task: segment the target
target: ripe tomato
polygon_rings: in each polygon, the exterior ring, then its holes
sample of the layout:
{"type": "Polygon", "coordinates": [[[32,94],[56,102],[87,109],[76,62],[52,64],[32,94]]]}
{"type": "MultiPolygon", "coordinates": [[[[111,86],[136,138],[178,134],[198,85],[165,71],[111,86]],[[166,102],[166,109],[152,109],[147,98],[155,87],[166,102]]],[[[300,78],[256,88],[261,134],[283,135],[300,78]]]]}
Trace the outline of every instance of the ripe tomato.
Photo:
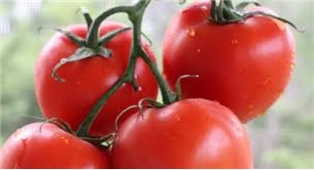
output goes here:
{"type": "Polygon", "coordinates": [[[19,168],[26,169],[38,168],[43,169],[53,169],[79,168],[77,169],[90,168],[108,168],[108,159],[104,152],[100,150],[91,144],[72,135],[64,131],[54,124],[46,123],[38,123],[40,122],[26,125],[12,134],[2,147],[0,151],[0,168],[7,169],[19,168]]]}
{"type": "Polygon", "coordinates": [[[112,150],[112,162],[114,168],[196,168],[252,168],[252,155],[250,143],[245,129],[241,123],[231,111],[218,103],[203,99],[187,99],[175,103],[160,109],[147,109],[143,111],[142,116],[138,113],[133,115],[123,122],[117,134],[112,150]]]}
{"type": "MultiPolygon", "coordinates": [[[[231,109],[239,118],[242,122],[246,122],[255,117],[264,113],[278,98],[284,91],[290,79],[294,64],[295,48],[294,38],[287,24],[269,17],[259,15],[248,18],[242,22],[222,25],[214,23],[208,19],[211,7],[211,2],[195,2],[182,11],[172,19],[164,37],[163,48],[163,72],[170,85],[174,88],[175,83],[180,76],[188,74],[191,75],[199,75],[198,79],[187,79],[182,82],[182,98],[192,98],[199,97],[218,101],[223,105],[231,109]]],[[[264,7],[257,7],[255,8],[245,8],[245,12],[263,11],[269,13],[271,10],[264,7]]]]}
{"type": "MultiPolygon", "coordinates": [[[[75,130],[77,129],[94,105],[107,90],[121,77],[125,70],[128,62],[131,45],[132,35],[130,30],[117,35],[117,36],[104,45],[111,51],[111,57],[107,58],[96,56],[75,62],[65,64],[57,72],[66,82],[59,82],[50,77],[55,66],[62,58],[66,58],[73,54],[78,47],[65,36],[59,33],[53,36],[50,40],[44,47],[36,63],[34,76],[35,86],[35,90],[39,105],[43,114],[47,118],[58,118],[66,122],[75,130]]],[[[136,103],[141,99],[145,97],[156,98],[158,90],[157,82],[143,59],[138,59],[135,70],[136,81],[139,87],[136,93],[130,83],[123,85],[108,101],[97,117],[90,130],[90,135],[99,136],[106,135],[114,131],[114,121],[117,115],[128,106],[136,103]]],[[[127,27],[119,23],[106,21],[102,24],[99,31],[102,36],[112,31],[127,27]]],[[[86,37],[86,25],[72,25],[65,29],[65,30],[84,38],[86,37]]],[[[143,42],[144,49],[151,58],[155,61],[155,58],[147,43],[143,42]]]]}

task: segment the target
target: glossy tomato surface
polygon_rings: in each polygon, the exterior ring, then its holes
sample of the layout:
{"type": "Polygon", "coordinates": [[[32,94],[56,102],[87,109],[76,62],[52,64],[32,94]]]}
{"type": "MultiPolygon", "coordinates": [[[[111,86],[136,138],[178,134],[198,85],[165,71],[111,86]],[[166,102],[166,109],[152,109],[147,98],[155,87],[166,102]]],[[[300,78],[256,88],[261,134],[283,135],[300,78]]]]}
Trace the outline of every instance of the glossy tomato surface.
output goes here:
{"type": "MultiPolygon", "coordinates": [[[[107,58],[96,56],[75,62],[65,64],[57,72],[59,76],[63,78],[66,82],[59,82],[52,78],[51,74],[55,66],[62,58],[66,58],[70,56],[79,48],[65,36],[63,34],[57,33],[50,39],[41,52],[36,64],[34,78],[36,96],[43,115],[47,118],[57,118],[67,122],[75,131],[81,123],[104,93],[121,77],[125,70],[128,62],[132,37],[130,30],[117,35],[105,45],[111,52],[111,57],[107,58]]],[[[141,58],[136,63],[135,73],[136,81],[139,87],[136,93],[130,83],[124,84],[108,101],[97,117],[90,130],[90,135],[97,136],[106,135],[114,131],[114,120],[119,113],[127,107],[138,102],[141,99],[145,97],[156,98],[158,87],[153,75],[150,71],[149,68],[141,58]]],[[[106,21],[101,26],[99,31],[102,36],[112,31],[126,27],[126,26],[116,22],[110,21],[106,21]]],[[[86,25],[73,25],[64,29],[83,38],[86,37],[86,25]]],[[[155,61],[155,58],[147,43],[143,42],[144,49],[151,59],[155,61]]]]}
{"type": "Polygon", "coordinates": [[[91,169],[96,168],[108,168],[108,159],[105,153],[86,141],[80,139],[75,136],[64,131],[54,124],[46,123],[40,122],[42,123],[33,123],[25,126],[13,133],[1,148],[0,151],[0,168],[7,169],[30,169],[37,168],[44,169],[61,169],[75,168],[80,169],[87,168],[91,169]]]}
{"type": "Polygon", "coordinates": [[[112,150],[112,158],[113,168],[252,168],[253,164],[252,152],[249,140],[245,128],[233,113],[227,108],[215,102],[202,99],[187,99],[175,103],[160,109],[145,109],[142,114],[136,113],[123,122],[118,131],[112,150]]]}
{"type": "MultiPolygon", "coordinates": [[[[217,101],[231,109],[239,118],[242,122],[246,122],[254,118],[263,114],[279,97],[284,91],[290,79],[294,67],[295,45],[294,38],[290,29],[286,24],[278,20],[272,18],[259,15],[251,17],[241,22],[221,25],[214,23],[208,19],[211,7],[211,2],[194,2],[176,15],[170,22],[164,37],[163,48],[163,72],[170,85],[174,88],[176,82],[180,76],[188,74],[191,75],[199,75],[198,79],[186,79],[182,81],[182,98],[192,98],[199,97],[217,101]]],[[[258,7],[250,6],[244,9],[245,12],[261,11],[274,14],[274,12],[264,7],[258,7]]]]}

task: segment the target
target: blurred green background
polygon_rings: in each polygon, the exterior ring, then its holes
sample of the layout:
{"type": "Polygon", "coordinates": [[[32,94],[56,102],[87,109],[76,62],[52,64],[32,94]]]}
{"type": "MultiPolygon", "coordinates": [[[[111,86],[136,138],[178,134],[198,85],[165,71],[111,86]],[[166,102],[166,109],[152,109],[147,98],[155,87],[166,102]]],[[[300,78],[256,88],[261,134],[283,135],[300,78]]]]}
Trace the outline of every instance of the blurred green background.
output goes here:
{"type": "MultiPolygon", "coordinates": [[[[80,5],[88,8],[92,16],[96,16],[105,9],[121,4],[131,4],[132,0],[102,0],[92,1],[83,0],[69,1],[17,0],[1,0],[0,30],[1,66],[0,76],[1,84],[1,127],[0,145],[2,145],[8,137],[12,133],[18,128],[30,122],[39,121],[34,117],[41,117],[34,94],[33,85],[33,71],[35,61],[40,50],[52,35],[54,31],[46,29],[39,33],[37,29],[41,26],[63,27],[75,23],[83,23],[82,13],[78,12],[80,5]]],[[[306,33],[293,32],[296,38],[297,48],[296,66],[291,82],[282,97],[268,110],[266,115],[246,125],[250,134],[254,148],[255,168],[314,168],[314,57],[313,53],[314,47],[314,1],[310,0],[297,1],[288,0],[282,1],[259,0],[260,3],[273,9],[281,16],[293,22],[302,29],[304,29],[306,33]]],[[[161,57],[161,44],[164,32],[171,16],[188,4],[179,5],[177,0],[154,0],[147,9],[144,22],[143,29],[153,42],[153,47],[160,61],[161,57]]],[[[113,19],[128,23],[125,15],[117,15],[110,19],[113,19]]]]}

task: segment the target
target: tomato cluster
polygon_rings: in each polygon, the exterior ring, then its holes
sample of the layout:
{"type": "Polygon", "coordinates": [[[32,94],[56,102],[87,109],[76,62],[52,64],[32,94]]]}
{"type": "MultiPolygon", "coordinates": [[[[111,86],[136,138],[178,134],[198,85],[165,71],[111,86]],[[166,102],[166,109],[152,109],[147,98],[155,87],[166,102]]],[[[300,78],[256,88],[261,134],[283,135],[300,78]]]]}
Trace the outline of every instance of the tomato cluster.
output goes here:
{"type": "Polygon", "coordinates": [[[214,1],[192,3],[173,17],[164,36],[163,49],[163,75],[156,68],[155,57],[149,45],[141,35],[141,23],[145,8],[149,5],[149,0],[142,0],[133,6],[116,7],[103,13],[93,21],[85,12],[86,25],[71,25],[53,36],[44,47],[40,54],[35,67],[34,81],[37,100],[43,115],[47,121],[29,124],[13,133],[0,150],[0,168],[253,168],[253,156],[250,141],[244,123],[264,113],[277,99],[283,92],[289,81],[294,61],[295,47],[293,36],[287,24],[292,24],[278,16],[272,11],[255,3],[242,3],[234,8],[230,0],[222,1],[218,4],[214,1]],[[119,22],[103,20],[117,12],[126,12],[133,26],[132,30],[119,22]],[[156,101],[159,86],[163,102],[156,101]]]}

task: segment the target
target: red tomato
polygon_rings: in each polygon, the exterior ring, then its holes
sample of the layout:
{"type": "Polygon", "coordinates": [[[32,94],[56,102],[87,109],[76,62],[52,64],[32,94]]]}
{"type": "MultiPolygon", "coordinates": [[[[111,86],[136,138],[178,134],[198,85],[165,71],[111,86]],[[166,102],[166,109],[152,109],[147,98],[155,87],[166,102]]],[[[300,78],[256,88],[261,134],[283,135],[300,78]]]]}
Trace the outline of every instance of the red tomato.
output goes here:
{"type": "MultiPolygon", "coordinates": [[[[170,85],[174,88],[176,82],[179,77],[187,74],[200,76],[196,79],[187,79],[182,81],[182,98],[192,98],[199,97],[218,101],[223,105],[231,109],[239,118],[242,122],[246,122],[264,113],[278,98],[284,91],[290,79],[294,64],[295,48],[295,44],[293,35],[287,24],[269,17],[261,16],[254,16],[247,19],[242,22],[223,25],[216,24],[208,20],[211,7],[211,2],[195,2],[182,11],[172,19],[164,37],[163,48],[163,62],[164,74],[170,85]]],[[[252,12],[257,10],[267,12],[272,11],[264,7],[256,7],[259,9],[253,8],[245,8],[246,12],[252,12]]]]}
{"type": "Polygon", "coordinates": [[[252,168],[252,152],[248,137],[245,129],[241,123],[231,111],[218,103],[202,99],[187,99],[175,103],[160,109],[146,109],[142,114],[142,118],[138,113],[133,115],[123,122],[117,134],[112,150],[112,161],[114,168],[208,168],[252,168]]]}
{"type": "MultiPolygon", "coordinates": [[[[121,77],[125,70],[128,62],[131,45],[132,35],[131,31],[127,31],[117,35],[117,36],[104,45],[112,52],[112,56],[108,58],[97,56],[71,63],[67,63],[58,70],[58,73],[66,82],[58,82],[51,77],[52,70],[61,59],[68,57],[73,54],[78,47],[65,36],[59,33],[53,36],[50,40],[44,47],[36,63],[34,79],[35,81],[35,90],[39,105],[43,114],[47,118],[58,118],[66,122],[75,130],[77,129],[94,105],[107,90],[121,77]]],[[[114,131],[114,120],[119,113],[127,107],[138,102],[141,99],[145,97],[156,98],[158,88],[156,80],[146,64],[141,58],[137,60],[135,72],[136,80],[139,86],[138,92],[134,91],[130,83],[124,85],[109,99],[92,126],[90,131],[90,135],[99,136],[106,135],[114,131]]],[[[99,31],[101,36],[114,30],[120,29],[126,26],[115,22],[104,22],[99,31]]],[[[86,37],[86,25],[72,25],[65,29],[70,32],[84,38],[86,37]]],[[[143,42],[144,49],[151,58],[155,60],[154,56],[147,43],[143,42]]]]}
{"type": "Polygon", "coordinates": [[[41,169],[61,169],[73,168],[77,169],[90,168],[88,169],[97,168],[108,168],[108,159],[104,152],[100,150],[91,144],[74,136],[71,134],[64,131],[54,124],[46,123],[33,123],[25,126],[18,130],[13,134],[12,134],[2,147],[0,151],[0,168],[7,169],[19,168],[26,169],[40,168],[41,169]]]}

